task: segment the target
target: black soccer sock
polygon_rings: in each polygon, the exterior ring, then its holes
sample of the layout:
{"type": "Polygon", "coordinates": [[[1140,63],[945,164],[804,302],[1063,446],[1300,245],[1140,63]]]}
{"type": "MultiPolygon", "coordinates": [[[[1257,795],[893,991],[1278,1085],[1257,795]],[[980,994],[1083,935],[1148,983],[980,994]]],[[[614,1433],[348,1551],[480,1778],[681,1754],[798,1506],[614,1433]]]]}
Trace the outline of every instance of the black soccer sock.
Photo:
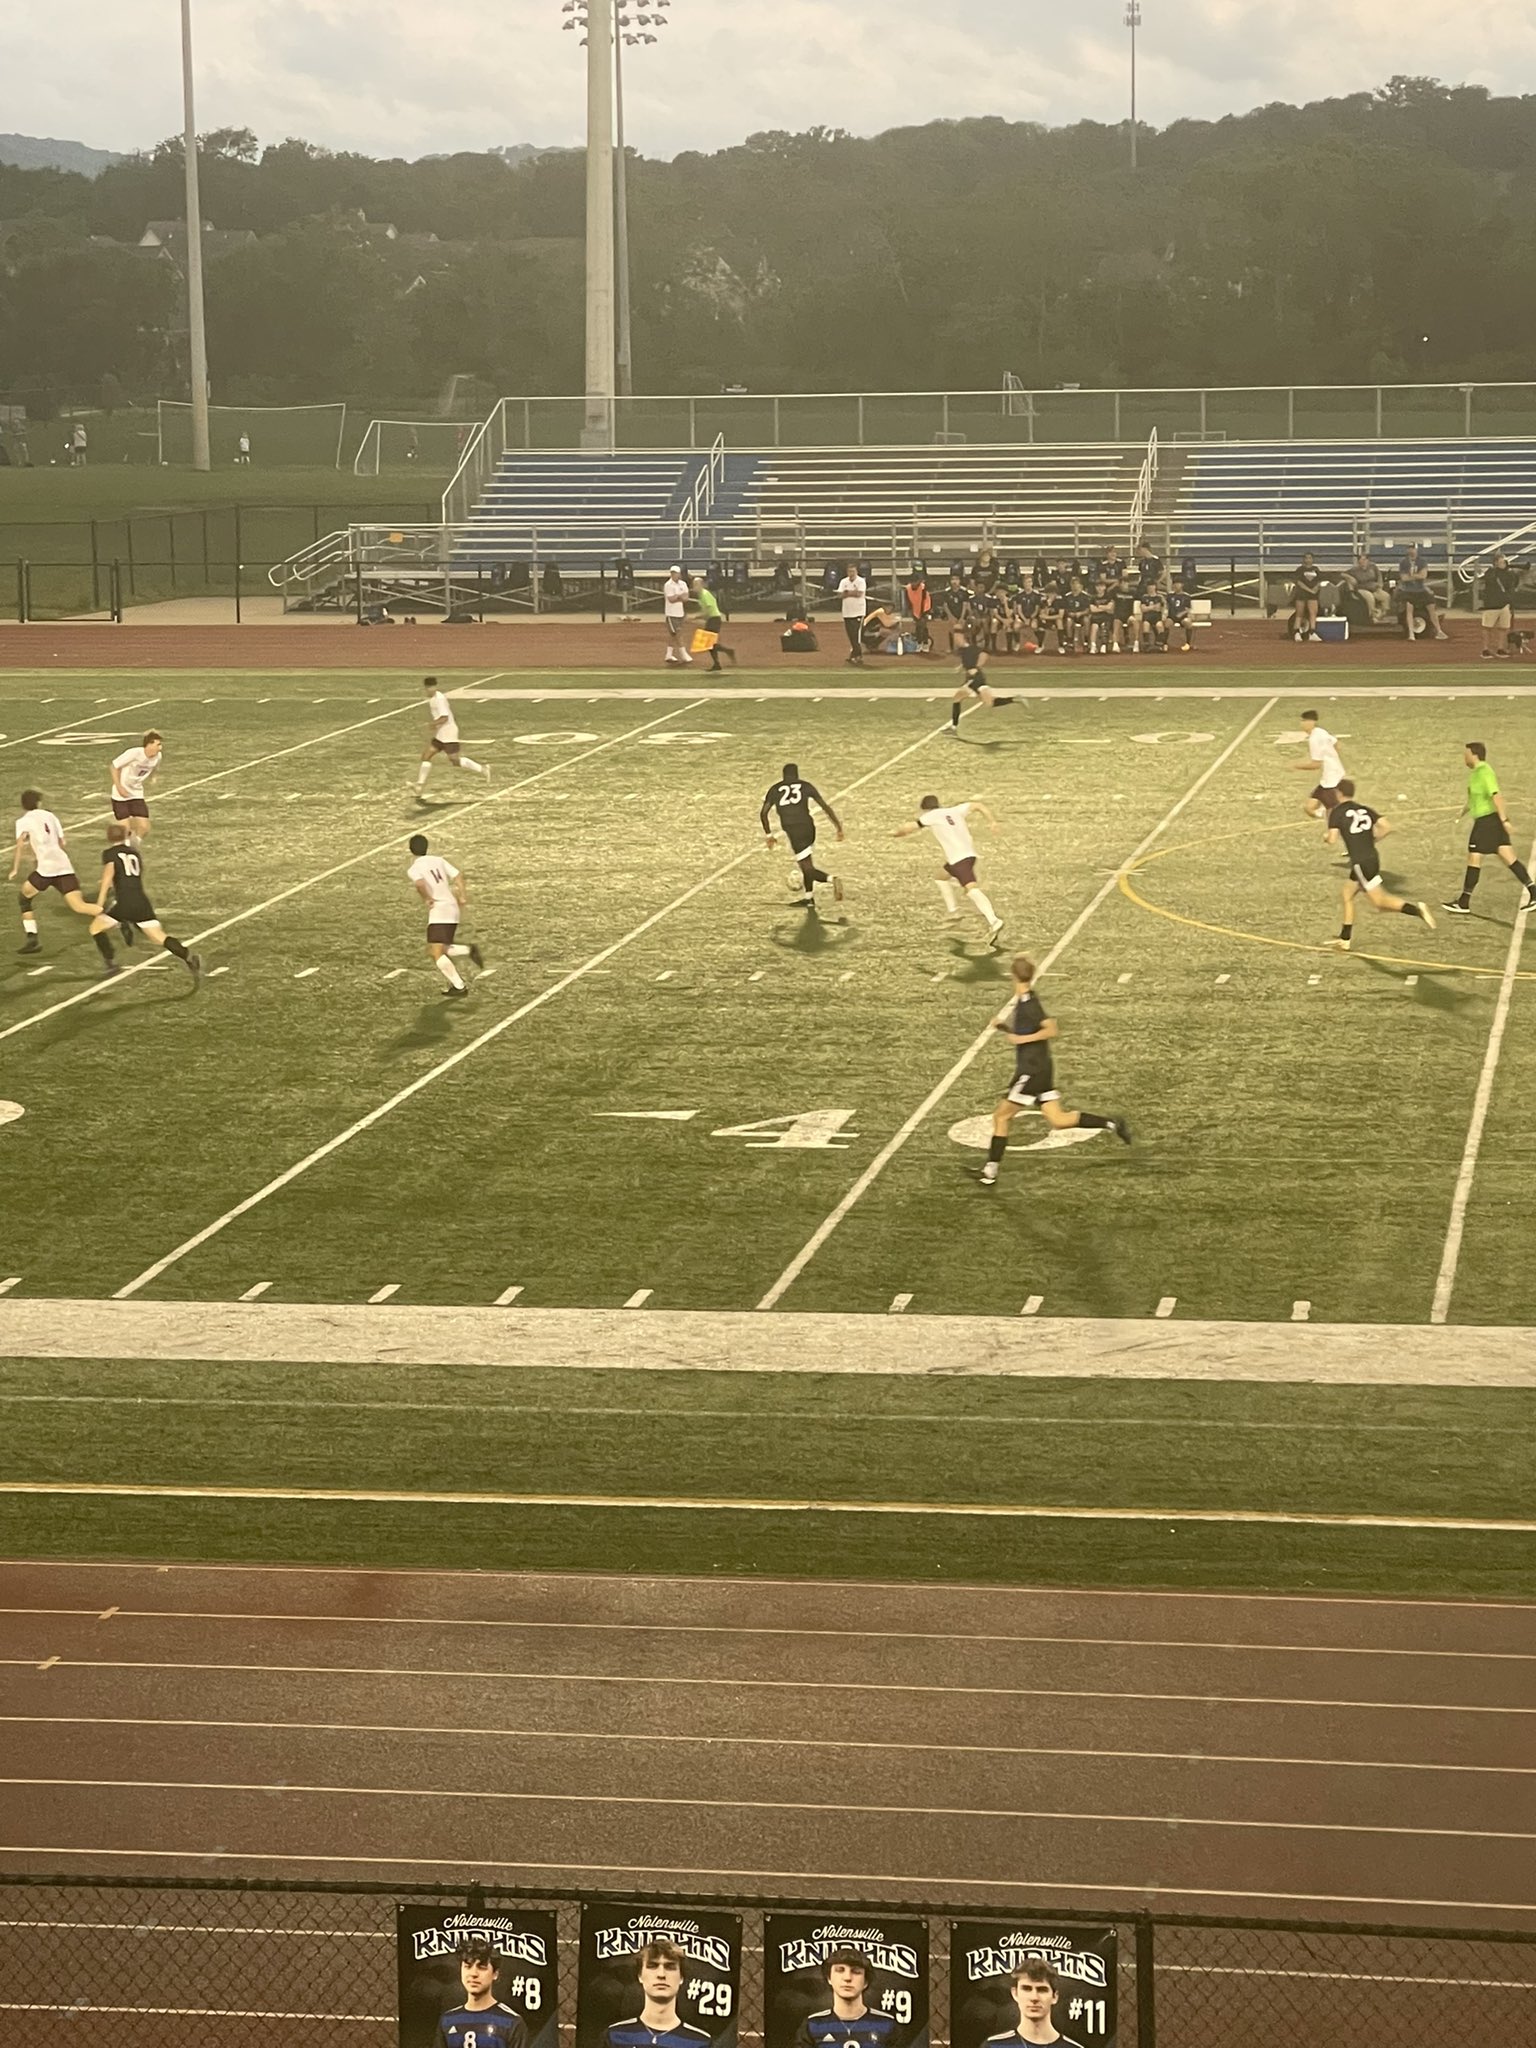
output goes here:
{"type": "Polygon", "coordinates": [[[1341,940],[1347,942],[1352,939],[1353,927],[1353,923],[1346,923],[1341,925],[1339,936],[1341,940]]]}
{"type": "Polygon", "coordinates": [[[110,964],[114,958],[114,953],[109,936],[105,932],[92,935],[95,944],[103,959],[110,964]]]}
{"type": "Polygon", "coordinates": [[[994,1134],[990,1141],[988,1151],[988,1162],[995,1165],[1003,1159],[1007,1146],[1007,1136],[994,1134]]]}
{"type": "Polygon", "coordinates": [[[1420,918],[1423,914],[1418,904],[1413,902],[1406,902],[1401,905],[1402,914],[1415,918],[1420,918]]]}
{"type": "Polygon", "coordinates": [[[1512,873],[1519,882],[1529,890],[1532,886],[1532,882],[1530,874],[1524,863],[1516,859],[1510,865],[1512,873]]]}
{"type": "Polygon", "coordinates": [[[188,958],[188,949],[184,943],[177,938],[167,935],[165,942],[165,950],[177,958],[184,959],[188,958]]]}
{"type": "Polygon", "coordinates": [[[1460,901],[1465,905],[1469,902],[1470,898],[1478,883],[1480,869],[1468,866],[1465,871],[1460,901]]]}
{"type": "Polygon", "coordinates": [[[952,728],[957,728],[960,721],[961,707],[958,701],[951,704],[950,721],[952,728]]]}
{"type": "Polygon", "coordinates": [[[998,708],[1004,706],[1010,705],[1015,701],[1013,697],[1009,696],[998,696],[993,699],[993,708],[998,708]]]}
{"type": "Polygon", "coordinates": [[[1090,1112],[1078,1112],[1078,1128],[1090,1129],[1110,1128],[1113,1122],[1111,1118],[1090,1112]]]}

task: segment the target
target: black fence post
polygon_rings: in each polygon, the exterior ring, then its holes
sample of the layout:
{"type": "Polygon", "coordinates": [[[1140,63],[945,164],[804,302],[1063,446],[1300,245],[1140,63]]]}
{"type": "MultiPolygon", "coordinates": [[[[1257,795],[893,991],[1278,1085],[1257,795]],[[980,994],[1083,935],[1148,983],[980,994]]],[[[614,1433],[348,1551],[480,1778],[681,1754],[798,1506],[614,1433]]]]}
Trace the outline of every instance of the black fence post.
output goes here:
{"type": "Polygon", "coordinates": [[[485,623],[485,566],[483,562],[476,565],[477,613],[479,623],[485,623]]]}
{"type": "Polygon", "coordinates": [[[28,623],[30,609],[29,602],[30,590],[29,565],[25,560],[18,558],[16,565],[17,609],[18,623],[28,623]]]}
{"type": "Polygon", "coordinates": [[[128,584],[130,596],[136,596],[136,583],[133,532],[133,521],[131,515],[125,521],[126,541],[128,561],[128,584]]]}
{"type": "Polygon", "coordinates": [[[606,566],[600,566],[599,579],[600,623],[607,624],[607,595],[606,566]]]}
{"type": "Polygon", "coordinates": [[[364,589],[362,565],[360,560],[354,567],[354,609],[356,622],[361,626],[364,616],[364,589]]]}
{"type": "Polygon", "coordinates": [[[1229,558],[1229,616],[1235,616],[1237,607],[1236,602],[1237,581],[1235,555],[1229,558]]]}
{"type": "Polygon", "coordinates": [[[240,506],[237,501],[233,509],[234,545],[234,596],[235,622],[238,626],[242,621],[242,531],[240,506]]]}
{"type": "Polygon", "coordinates": [[[98,521],[93,517],[89,522],[90,536],[92,586],[92,611],[101,610],[98,521]]]}
{"type": "Polygon", "coordinates": [[[1143,1914],[1137,1918],[1135,1929],[1135,1960],[1137,2027],[1137,2048],[1156,2048],[1156,1983],[1155,1922],[1150,1914],[1143,1914]]]}
{"type": "Polygon", "coordinates": [[[121,624],[123,620],[123,588],[121,563],[115,558],[110,566],[109,587],[110,616],[113,623],[121,624]]]}

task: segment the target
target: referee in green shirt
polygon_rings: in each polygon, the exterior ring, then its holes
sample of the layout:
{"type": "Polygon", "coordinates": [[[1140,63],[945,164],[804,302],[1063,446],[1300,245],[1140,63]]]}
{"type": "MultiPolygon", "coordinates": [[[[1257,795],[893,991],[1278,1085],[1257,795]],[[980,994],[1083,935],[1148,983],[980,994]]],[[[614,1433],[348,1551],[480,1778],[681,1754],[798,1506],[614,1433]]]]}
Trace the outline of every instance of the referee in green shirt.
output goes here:
{"type": "Polygon", "coordinates": [[[1480,741],[1466,743],[1463,756],[1469,771],[1467,808],[1471,822],[1462,893],[1455,899],[1447,901],[1444,906],[1450,913],[1469,914],[1472,894],[1477,885],[1483,855],[1496,852],[1526,891],[1525,901],[1519,906],[1522,912],[1536,908],[1536,887],[1526,866],[1515,855],[1510,838],[1509,821],[1496,777],[1487,760],[1487,746],[1480,741]]]}
{"type": "Polygon", "coordinates": [[[728,656],[734,666],[736,662],[735,651],[722,643],[721,636],[725,624],[720,603],[706,578],[701,576],[694,579],[694,600],[700,615],[699,625],[705,632],[714,636],[710,649],[711,672],[722,673],[720,657],[722,653],[728,656]]]}

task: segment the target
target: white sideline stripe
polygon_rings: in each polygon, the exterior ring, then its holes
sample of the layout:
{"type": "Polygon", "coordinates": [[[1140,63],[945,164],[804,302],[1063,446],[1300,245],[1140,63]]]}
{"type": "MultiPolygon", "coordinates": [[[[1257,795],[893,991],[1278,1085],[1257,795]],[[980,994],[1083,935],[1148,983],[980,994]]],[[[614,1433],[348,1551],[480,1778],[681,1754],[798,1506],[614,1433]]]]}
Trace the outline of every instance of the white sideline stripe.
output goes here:
{"type": "MultiPolygon", "coordinates": [[[[758,1311],[771,1311],[900,1150],[996,1036],[990,1017],[984,1028],[876,1156],[758,1303],[758,1311]]],[[[1044,975],[1073,941],[1116,887],[1120,875],[1148,850],[1280,701],[1279,694],[1271,694],[1237,735],[1205,769],[1114,872],[1109,875],[1040,962],[1036,974],[1044,975]]]]}
{"type": "Polygon", "coordinates": [[[0,1776],[0,1786],[169,1793],[263,1793],[340,1798],[473,1801],[495,1805],[532,1806],[598,1805],[606,1807],[681,1808],[694,1811],[826,1814],[843,1812],[870,1816],[911,1815],[929,1818],[989,1819],[1074,1824],[1175,1827],[1270,1833],[1340,1834],[1459,1840],[1536,1841],[1536,1832],[1372,1824],[1065,1809],[1023,1809],[838,1801],[703,1798],[687,1794],[626,1794],[496,1789],[485,1787],[388,1786],[249,1781],[192,1781],[0,1776]]]}
{"type": "Polygon", "coordinates": [[[269,1279],[255,1283],[237,1298],[242,1302],[250,1302],[258,1299],[270,1289],[273,1284],[269,1279]]]}
{"type": "MultiPolygon", "coordinates": [[[[1443,1325],[1447,1320],[1455,1285],[1468,1208],[1520,961],[1527,922],[1535,913],[1516,912],[1497,1002],[1475,1096],[1458,1176],[1454,1188],[1446,1236],[1432,1301],[1430,1323],[1443,1325]]],[[[1536,841],[1532,844],[1526,867],[1536,860],[1536,841]]]]}
{"type": "Polygon", "coordinates": [[[626,1301],[623,1305],[626,1309],[637,1309],[643,1307],[652,1297],[654,1290],[649,1288],[645,1288],[636,1291],[626,1301]]]}
{"type": "MultiPolygon", "coordinates": [[[[1196,1523],[1235,1525],[1402,1529],[1536,1535],[1536,1519],[1451,1517],[1245,1509],[1196,1509],[996,1503],[907,1502],[801,1498],[761,1499],[730,1497],[482,1492],[425,1489],[329,1488],[117,1482],[0,1480],[0,1496],[290,1501],[479,1507],[574,1508],[590,1511],[713,1513],[808,1516],[841,1515],[889,1518],[1196,1523]]],[[[625,1307],[641,1306],[652,1290],[642,1290],[625,1307]]]]}
{"type": "Polygon", "coordinates": [[[370,1305],[380,1304],[389,1300],[400,1291],[401,1283],[389,1283],[380,1288],[368,1298],[370,1305]]]}
{"type": "MultiPolygon", "coordinates": [[[[948,693],[935,693],[932,688],[826,689],[814,693],[806,688],[772,687],[746,697],[738,689],[702,687],[696,693],[679,687],[616,687],[595,692],[597,701],[664,701],[698,693],[708,702],[733,703],[821,700],[945,702],[948,693]]],[[[1219,693],[1199,686],[1161,691],[1138,687],[1118,688],[1103,696],[1084,689],[1029,687],[1025,693],[1030,702],[1056,701],[1088,705],[1143,700],[1182,702],[1254,701],[1272,694],[1275,684],[1225,688],[1219,693]]],[[[1327,701],[1419,699],[1445,703],[1466,699],[1508,701],[1508,692],[1494,688],[1421,686],[1393,691],[1380,684],[1328,692],[1327,701]]],[[[575,692],[520,688],[492,689],[472,685],[449,693],[469,701],[519,701],[540,704],[579,699],[575,692]]],[[[1278,694],[1291,699],[1316,696],[1315,686],[1290,680],[1289,674],[1278,686],[1278,694]]],[[[632,673],[618,670],[580,671],[563,671],[572,677],[586,673],[607,676],[632,673]]],[[[1390,670],[1356,672],[1390,675],[1390,670]]],[[[1251,670],[1236,671],[1232,674],[1252,674],[1251,670]]],[[[1023,675],[1023,670],[999,673],[1023,675]]]]}
{"type": "Polygon", "coordinates": [[[391,1306],[383,1317],[363,1304],[153,1299],[132,1302],[15,1296],[0,1299],[0,1357],[355,1365],[453,1365],[487,1372],[510,1366],[548,1371],[691,1372],[738,1375],[1048,1378],[1536,1388],[1536,1346],[1527,1327],[1460,1326],[1454,1346],[1430,1325],[1264,1322],[945,1314],[895,1320],[883,1313],[792,1311],[795,1343],[785,1348],[771,1320],[754,1311],[657,1310],[642,1318],[614,1309],[526,1308],[513,1320],[486,1305],[391,1306]]]}
{"type": "MultiPolygon", "coordinates": [[[[193,935],[188,944],[198,945],[366,861],[405,843],[419,827],[413,827],[292,885],[265,900],[193,935]]],[[[551,775],[561,773],[680,714],[678,707],[650,721],[532,773],[494,793],[446,810],[446,816],[456,821],[551,775]]],[[[158,958],[127,967],[120,976],[97,981],[77,993],[0,1030],[0,1041],[51,1018],[68,1008],[110,988],[120,988],[131,977],[163,963],[158,958]]]]}
{"type": "MultiPolygon", "coordinates": [[[[128,1299],[187,1254],[383,1118],[522,1020],[649,932],[671,914],[758,855],[756,846],[727,860],[628,931],[497,1022],[187,1240],[114,1292],[112,1300],[128,1299]]],[[[928,744],[946,726],[934,728],[833,795],[840,800],[928,744]]],[[[678,715],[673,711],[541,773],[555,772],[678,715]]]]}
{"type": "Polygon", "coordinates": [[[0,1280],[0,1295],[7,1294],[20,1284],[22,1276],[12,1276],[0,1280]]]}
{"type": "MultiPolygon", "coordinates": [[[[720,1867],[530,1861],[503,1856],[493,1859],[365,1856],[152,1848],[103,1848],[31,1843],[0,1845],[0,1856],[185,1861],[191,1852],[199,1863],[266,1864],[384,1868],[418,1872],[424,1867],[447,1870],[524,1871],[610,1878],[615,1875],[684,1880],[691,1891],[701,1878],[805,1886],[812,1883],[871,1884],[935,1890],[963,1888],[988,1894],[1003,1891],[1038,1892],[1040,1879],[976,1878],[946,1874],[720,1867]]],[[[1530,1902],[1285,1892],[1277,1890],[1151,1885],[1069,1883],[1053,1877],[1050,1889],[1122,1900],[1134,1891],[1139,1902],[1151,1897],[1183,1897],[1451,1911],[1532,1913],[1530,1902]]]]}
{"type": "Polygon", "coordinates": [[[1154,1312],[1157,1318],[1168,1318],[1172,1316],[1177,1304],[1177,1297],[1161,1297],[1154,1312]]]}
{"type": "MultiPolygon", "coordinates": [[[[56,725],[41,729],[0,742],[0,751],[24,745],[62,731],[66,731],[83,723],[83,718],[79,716],[56,725]]],[[[153,697],[113,708],[102,715],[107,718],[114,718],[136,709],[147,708],[160,701],[159,697],[153,697]]],[[[43,699],[44,703],[54,699],[43,699]]]]}
{"type": "MultiPolygon", "coordinates": [[[[1466,1764],[1455,1762],[1249,1754],[1205,1750],[1190,1752],[1035,1745],[884,1741],[865,1738],[764,1736],[469,1725],[236,1720],[184,1717],[0,1715],[0,1725],[203,1729],[334,1734],[389,1734],[477,1740],[522,1740],[608,1744],[692,1744],[702,1747],[787,1748],[928,1754],[1066,1758],[1229,1765],[1508,1776],[1536,1776],[1536,1766],[1466,1764]]],[[[29,1924],[0,1921],[0,1925],[29,1924]]]]}
{"type": "MultiPolygon", "coordinates": [[[[1250,1706],[1381,1712],[1531,1716],[1536,1708],[1432,1701],[1344,1699],[1249,1692],[1244,1694],[1167,1693],[1131,1689],[924,1683],[880,1681],[623,1673],[622,1682],[629,1686],[809,1693],[895,1694],[952,1697],[1250,1706]]],[[[227,1675],[301,1676],[476,1681],[492,1684],[543,1684],[612,1686],[612,1672],[526,1671],[498,1668],[370,1667],[330,1664],[241,1664],[203,1660],[55,1658],[48,1661],[63,1670],[197,1673],[227,1675]]],[[[31,1658],[0,1658],[0,1669],[44,1669],[31,1658]]],[[[223,1567],[170,1567],[174,1569],[227,1569],[223,1567]]],[[[1417,1604],[1354,1601],[1350,1604],[1417,1604]]]]}

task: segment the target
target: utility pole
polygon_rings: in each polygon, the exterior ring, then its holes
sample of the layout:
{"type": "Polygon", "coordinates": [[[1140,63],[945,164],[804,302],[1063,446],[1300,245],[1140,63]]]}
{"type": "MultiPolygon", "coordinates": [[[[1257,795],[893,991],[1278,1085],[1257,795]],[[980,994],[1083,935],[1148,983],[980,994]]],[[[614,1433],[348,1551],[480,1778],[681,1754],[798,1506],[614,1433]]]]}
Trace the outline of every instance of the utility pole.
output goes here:
{"type": "Polygon", "coordinates": [[[1137,35],[1142,23],[1140,0],[1127,0],[1124,21],[1130,33],[1130,168],[1133,174],[1138,171],[1137,67],[1137,35]]]}
{"type": "Polygon", "coordinates": [[[200,207],[191,28],[191,0],[181,0],[182,59],[184,114],[185,206],[187,236],[187,273],[190,395],[192,415],[193,468],[204,473],[211,469],[208,394],[208,373],[203,282],[202,220],[200,207]]]}
{"type": "MultiPolygon", "coordinates": [[[[623,81],[623,52],[630,35],[622,32],[614,37],[614,62],[616,131],[615,184],[615,250],[617,295],[616,316],[616,386],[619,397],[628,398],[633,394],[633,364],[631,330],[630,275],[627,198],[627,160],[625,144],[623,81]]],[[[620,17],[620,27],[627,30],[627,18],[620,17]]]]}
{"type": "Polygon", "coordinates": [[[615,300],[614,69],[613,60],[614,0],[585,0],[587,65],[586,204],[586,398],[582,445],[611,450],[614,444],[614,403],[616,376],[615,300]]]}

